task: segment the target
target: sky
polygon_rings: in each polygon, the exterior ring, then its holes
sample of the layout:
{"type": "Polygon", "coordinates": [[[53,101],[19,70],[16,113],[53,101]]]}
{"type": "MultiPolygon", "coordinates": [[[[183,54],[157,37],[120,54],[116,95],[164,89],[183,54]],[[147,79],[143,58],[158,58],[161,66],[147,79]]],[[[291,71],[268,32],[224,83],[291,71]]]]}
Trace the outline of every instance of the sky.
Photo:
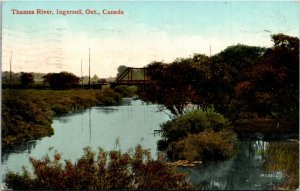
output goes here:
{"type": "Polygon", "coordinates": [[[132,67],[142,67],[154,61],[162,61],[169,63],[178,58],[190,57],[197,53],[213,55],[232,45],[241,44],[268,47],[272,47],[271,34],[283,33],[289,35],[299,37],[299,1],[192,1],[71,1],[54,0],[50,1],[4,1],[2,5],[2,71],[8,71],[11,58],[12,72],[43,72],[41,73],[69,71],[81,77],[81,61],[83,74],[88,76],[89,54],[90,48],[90,59],[91,75],[96,74],[99,78],[114,77],[117,73],[117,68],[121,65],[132,67]],[[46,15],[35,14],[31,15],[17,14],[12,14],[12,9],[25,10],[33,10],[36,14],[36,9],[52,10],[54,14],[46,15]],[[96,11],[100,13],[104,10],[123,10],[123,15],[84,14],[87,9],[96,11]],[[62,15],[56,14],[56,9],[63,10],[82,10],[84,15],[62,15]]]}

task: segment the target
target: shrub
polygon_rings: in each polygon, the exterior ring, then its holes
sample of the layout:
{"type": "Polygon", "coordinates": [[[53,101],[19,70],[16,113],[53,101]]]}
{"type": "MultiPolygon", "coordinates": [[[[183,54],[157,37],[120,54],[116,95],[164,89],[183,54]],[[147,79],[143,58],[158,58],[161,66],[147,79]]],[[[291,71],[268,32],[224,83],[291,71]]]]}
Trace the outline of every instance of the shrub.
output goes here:
{"type": "Polygon", "coordinates": [[[44,76],[43,75],[44,81],[45,83],[49,83],[50,87],[54,89],[63,89],[73,87],[75,87],[79,85],[80,78],[71,73],[65,72],[62,72],[58,73],[49,73],[44,76]]]}
{"type": "Polygon", "coordinates": [[[98,155],[89,148],[84,149],[84,154],[76,163],[66,160],[64,164],[61,162],[61,155],[57,153],[54,154],[53,159],[51,159],[47,156],[40,160],[38,160],[31,158],[30,161],[34,169],[33,174],[30,173],[24,169],[23,174],[16,174],[10,171],[5,177],[4,181],[8,189],[41,189],[46,190],[53,189],[57,190],[62,189],[81,190],[85,189],[92,190],[103,190],[128,189],[132,190],[143,189],[185,189],[192,188],[190,184],[186,182],[184,174],[176,172],[173,168],[166,166],[164,162],[151,159],[150,152],[141,148],[141,146],[137,146],[134,153],[132,152],[121,153],[120,151],[112,151],[108,153],[101,149],[99,149],[98,155]]]}
{"type": "Polygon", "coordinates": [[[103,90],[97,93],[96,97],[98,101],[98,105],[105,106],[113,105],[117,105],[121,103],[122,99],[122,98],[121,94],[120,94],[115,91],[111,89],[103,89],[103,90]]]}
{"type": "Polygon", "coordinates": [[[211,129],[215,131],[218,131],[225,128],[228,128],[230,125],[229,121],[222,115],[216,112],[212,109],[208,109],[207,111],[199,110],[195,110],[182,115],[172,120],[162,124],[162,136],[166,141],[160,143],[160,147],[163,151],[169,143],[180,140],[180,139],[185,137],[189,134],[196,134],[202,132],[206,129],[211,129]]]}
{"type": "Polygon", "coordinates": [[[51,110],[47,107],[46,103],[39,99],[34,99],[29,96],[24,96],[17,91],[12,91],[8,94],[4,94],[2,100],[2,130],[2,140],[3,145],[8,143],[31,139],[53,134],[53,130],[51,127],[51,120],[52,114],[51,110]]]}
{"type": "Polygon", "coordinates": [[[190,161],[199,160],[203,161],[208,160],[212,160],[214,161],[227,159],[231,157],[233,153],[234,143],[236,139],[235,134],[230,131],[223,131],[215,132],[211,130],[205,130],[204,132],[197,134],[191,134],[186,137],[180,141],[171,143],[167,150],[168,155],[173,157],[175,159],[185,159],[190,161]]]}
{"type": "Polygon", "coordinates": [[[34,81],[33,74],[29,73],[21,72],[20,75],[20,81],[22,86],[24,87],[34,83],[34,81]]]}
{"type": "Polygon", "coordinates": [[[130,86],[120,85],[122,86],[118,86],[113,89],[120,94],[125,97],[131,97],[135,95],[137,91],[137,86],[130,86]]]}

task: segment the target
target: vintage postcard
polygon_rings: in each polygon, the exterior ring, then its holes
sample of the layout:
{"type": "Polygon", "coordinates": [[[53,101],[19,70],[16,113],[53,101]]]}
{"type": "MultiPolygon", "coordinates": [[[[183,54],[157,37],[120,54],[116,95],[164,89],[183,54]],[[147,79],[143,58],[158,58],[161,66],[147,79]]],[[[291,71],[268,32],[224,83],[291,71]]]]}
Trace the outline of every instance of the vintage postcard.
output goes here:
{"type": "Polygon", "coordinates": [[[2,29],[1,116],[1,189],[8,190],[182,190],[292,190],[299,188],[299,1],[141,1],[137,0],[75,1],[54,0],[20,1],[4,0],[1,4],[2,29]]]}

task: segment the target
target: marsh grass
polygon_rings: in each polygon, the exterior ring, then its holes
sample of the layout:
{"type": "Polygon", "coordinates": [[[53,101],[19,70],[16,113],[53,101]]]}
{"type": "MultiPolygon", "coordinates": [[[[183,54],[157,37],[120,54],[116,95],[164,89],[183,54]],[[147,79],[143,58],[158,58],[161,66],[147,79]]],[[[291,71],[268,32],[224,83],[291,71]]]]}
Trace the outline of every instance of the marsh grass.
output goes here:
{"type": "Polygon", "coordinates": [[[270,143],[267,147],[265,154],[266,158],[264,163],[263,166],[264,170],[268,172],[276,172],[281,171],[284,175],[284,182],[278,187],[287,190],[294,190],[299,187],[299,143],[298,141],[294,141],[292,142],[276,142],[270,143]]]}

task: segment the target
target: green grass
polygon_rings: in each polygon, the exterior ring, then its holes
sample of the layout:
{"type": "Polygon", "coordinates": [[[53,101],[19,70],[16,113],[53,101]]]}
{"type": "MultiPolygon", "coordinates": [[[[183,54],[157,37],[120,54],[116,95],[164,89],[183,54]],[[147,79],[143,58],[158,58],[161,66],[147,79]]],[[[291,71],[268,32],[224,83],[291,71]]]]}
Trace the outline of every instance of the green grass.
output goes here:
{"type": "Polygon", "coordinates": [[[85,109],[94,106],[115,105],[120,104],[122,100],[123,92],[119,90],[117,91],[107,88],[102,90],[83,90],[81,89],[71,90],[11,90],[7,89],[2,91],[2,145],[10,144],[26,140],[35,139],[46,136],[50,136],[54,133],[51,127],[52,117],[81,109],[85,109]]]}

